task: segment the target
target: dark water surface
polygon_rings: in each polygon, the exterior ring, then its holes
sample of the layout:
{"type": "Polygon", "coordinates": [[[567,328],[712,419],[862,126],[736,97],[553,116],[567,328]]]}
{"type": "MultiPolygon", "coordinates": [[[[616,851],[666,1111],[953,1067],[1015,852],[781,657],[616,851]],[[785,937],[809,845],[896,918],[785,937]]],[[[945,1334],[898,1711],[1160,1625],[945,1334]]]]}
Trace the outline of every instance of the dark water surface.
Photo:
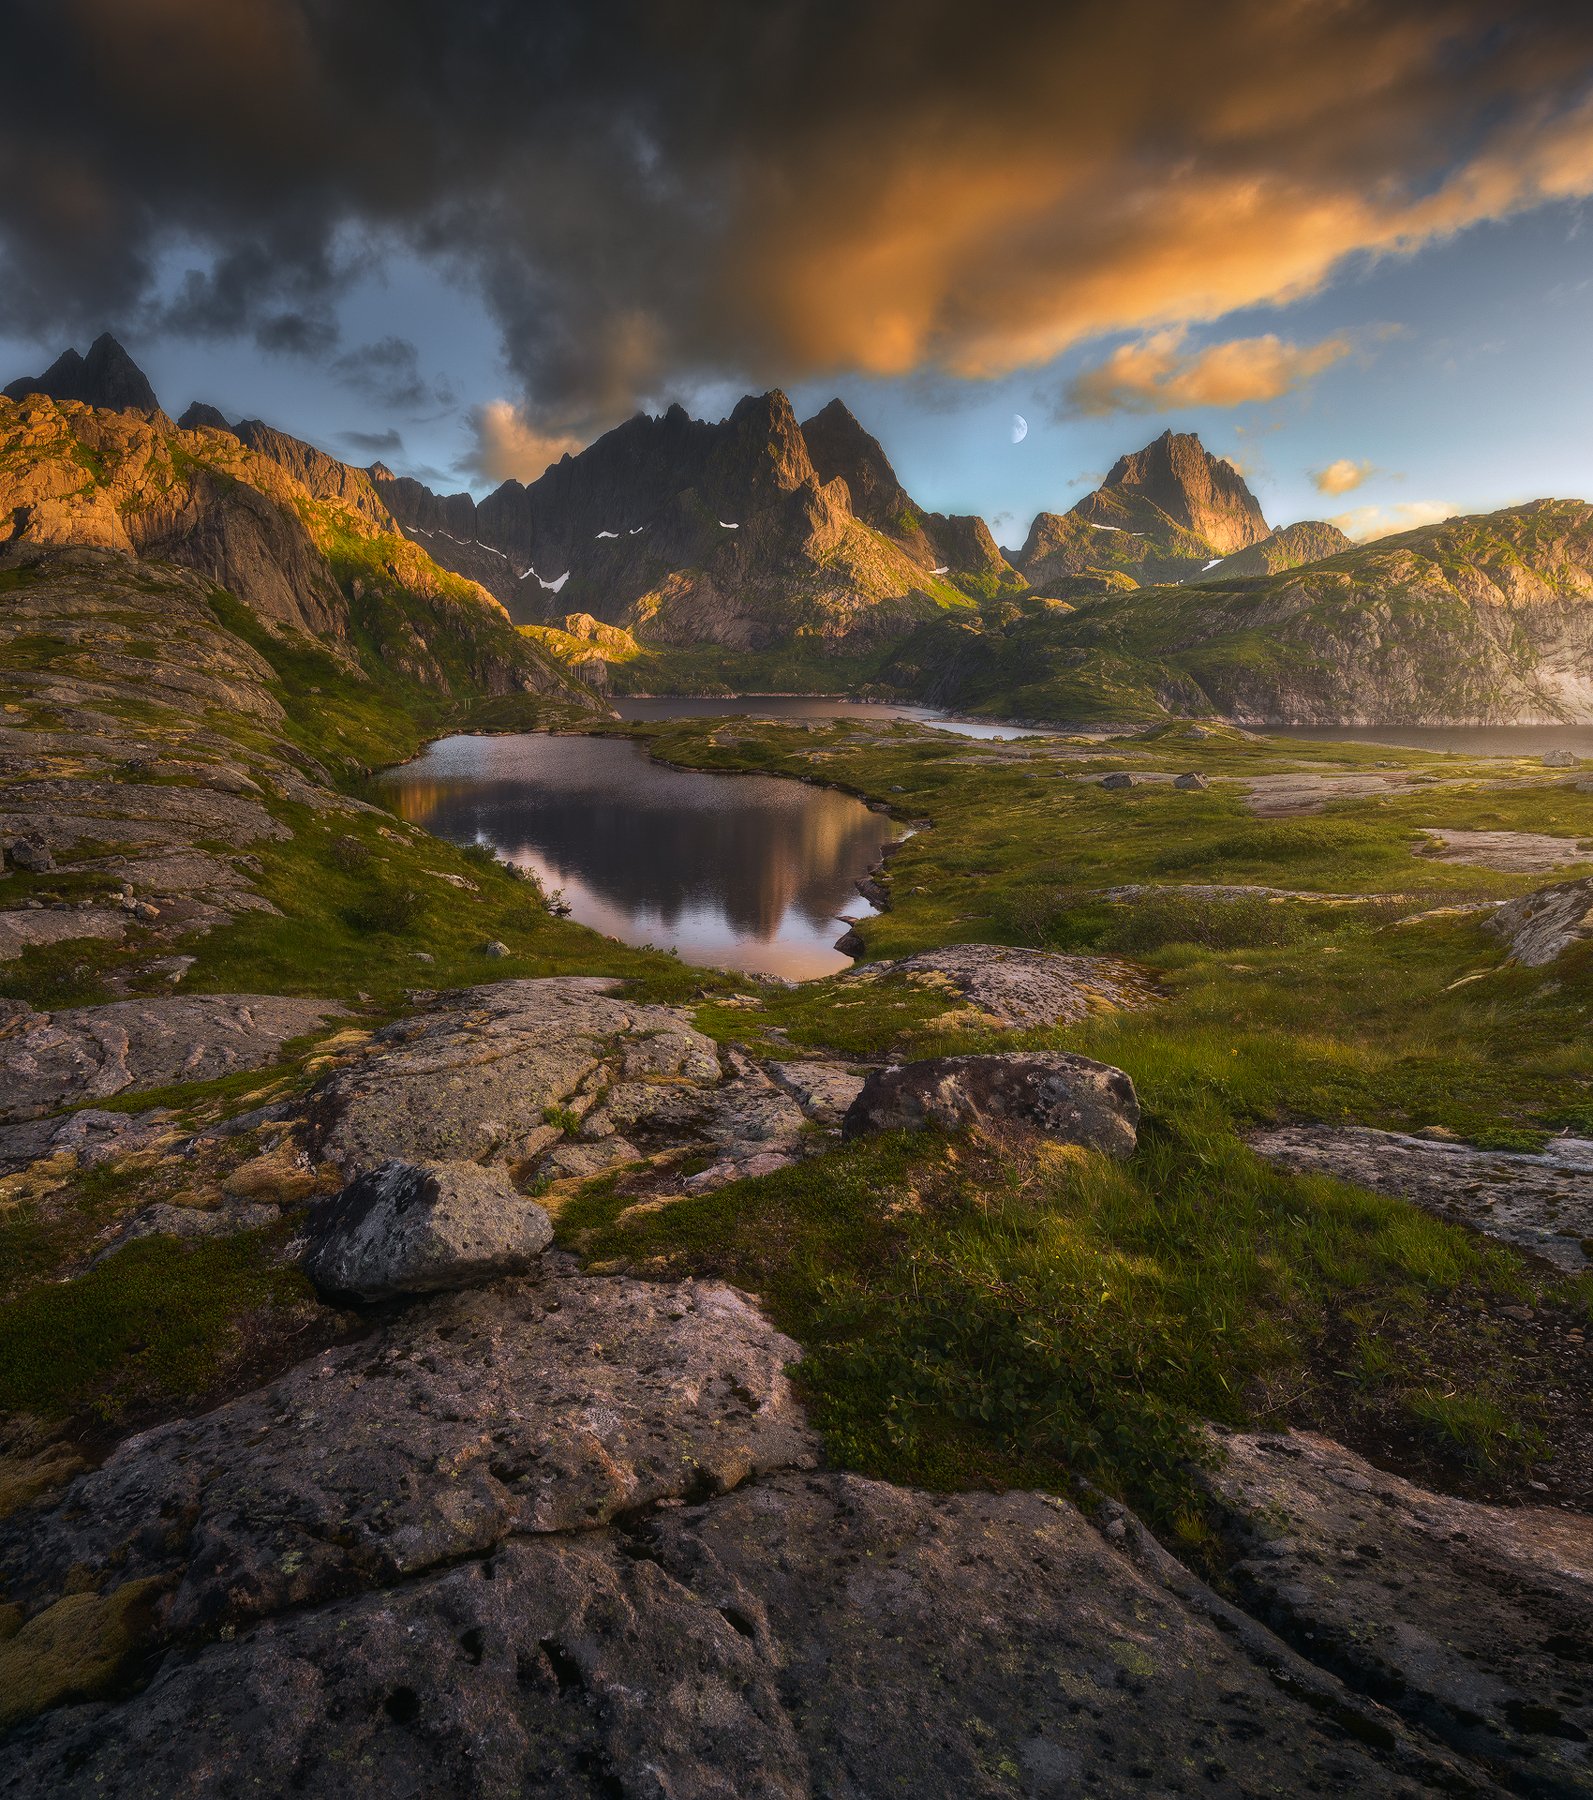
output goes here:
{"type": "Polygon", "coordinates": [[[1554,750],[1568,750],[1580,757],[1593,757],[1593,725],[1554,726],[1447,726],[1443,727],[1395,726],[1356,727],[1338,726],[1259,727],[1265,734],[1316,740],[1357,742],[1478,756],[1491,755],[1516,757],[1539,756],[1554,750]]]}
{"type": "Polygon", "coordinates": [[[561,890],[577,920],[628,943],[673,947],[690,963],[808,979],[846,968],[851,960],[832,947],[850,918],[871,912],[854,887],[898,830],[850,796],[787,779],[687,771],[652,762],[641,745],[627,739],[526,735],[448,737],[431,745],[415,761],[377,777],[399,816],[457,844],[488,844],[506,861],[535,872],[547,891],[561,890]]]}
{"type": "Polygon", "coordinates": [[[766,719],[799,719],[855,718],[910,721],[963,736],[982,739],[1009,739],[1031,735],[1052,735],[1013,725],[954,718],[935,708],[913,704],[850,700],[841,696],[738,695],[715,697],[671,696],[614,698],[611,703],[622,719],[645,721],[702,717],[745,716],[766,719]]]}

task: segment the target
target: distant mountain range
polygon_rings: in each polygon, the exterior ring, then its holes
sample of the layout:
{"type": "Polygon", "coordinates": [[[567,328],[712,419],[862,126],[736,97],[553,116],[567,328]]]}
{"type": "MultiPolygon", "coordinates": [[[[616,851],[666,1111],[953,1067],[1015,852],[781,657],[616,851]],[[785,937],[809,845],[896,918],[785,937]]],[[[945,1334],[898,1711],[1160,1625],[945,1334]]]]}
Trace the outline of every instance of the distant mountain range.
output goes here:
{"type": "Polygon", "coordinates": [[[978,518],[932,514],[907,496],[882,448],[838,400],[800,424],[783,392],[741,399],[726,421],[694,421],[677,405],[658,418],[639,414],[526,485],[509,480],[477,505],[465,493],[445,497],[377,466],[372,473],[393,516],[441,562],[487,585],[521,622],[549,623],[578,611],[661,644],[710,643],[757,651],[796,635],[853,646],[881,642],[974,597],[1024,586],[978,518]]]}
{"type": "Polygon", "coordinates": [[[1074,722],[1218,714],[1253,722],[1552,722],[1593,719],[1593,510],[1580,502],[1546,501],[1357,546],[1321,520],[1272,529],[1240,473],[1190,435],[1169,432],[1115,464],[1101,485],[1064,513],[1042,512],[1009,562],[979,518],[931,513],[908,495],[882,447],[838,399],[801,423],[780,391],[745,398],[719,423],[692,420],[680,407],[631,419],[526,485],[510,480],[478,504],[468,493],[443,496],[378,464],[360,470],[258,420],[235,422],[197,402],[174,424],[127,353],[109,336],[8,387],[0,407],[0,540],[108,545],[201,568],[278,625],[357,641],[377,596],[405,595],[411,614],[387,621],[391,654],[426,667],[406,631],[427,643],[441,613],[465,631],[488,685],[567,684],[566,664],[601,686],[609,663],[715,645],[732,680],[737,656],[802,645],[849,682],[1010,716],[1074,722]]]}

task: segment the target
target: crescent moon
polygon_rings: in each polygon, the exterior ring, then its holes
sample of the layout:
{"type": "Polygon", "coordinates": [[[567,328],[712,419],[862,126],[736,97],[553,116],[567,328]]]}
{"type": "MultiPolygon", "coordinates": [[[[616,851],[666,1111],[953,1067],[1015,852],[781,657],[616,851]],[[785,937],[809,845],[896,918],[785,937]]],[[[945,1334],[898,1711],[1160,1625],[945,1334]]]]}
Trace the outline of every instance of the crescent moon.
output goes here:
{"type": "Polygon", "coordinates": [[[1026,420],[1022,415],[1014,414],[1012,419],[1011,432],[1011,439],[1014,444],[1021,442],[1026,437],[1029,428],[1026,420]]]}

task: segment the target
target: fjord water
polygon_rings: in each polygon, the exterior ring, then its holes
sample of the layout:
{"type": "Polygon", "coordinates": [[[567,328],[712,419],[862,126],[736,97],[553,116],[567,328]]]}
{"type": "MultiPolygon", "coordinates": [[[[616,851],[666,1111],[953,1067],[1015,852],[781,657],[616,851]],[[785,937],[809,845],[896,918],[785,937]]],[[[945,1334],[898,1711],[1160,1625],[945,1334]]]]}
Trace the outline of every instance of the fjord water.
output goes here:
{"type": "Polygon", "coordinates": [[[1268,726],[1260,728],[1268,735],[1328,741],[1354,742],[1475,756],[1533,757],[1564,749],[1581,758],[1593,758],[1593,725],[1408,726],[1378,726],[1268,726]]]}
{"type": "Polygon", "coordinates": [[[687,962],[804,980],[838,971],[851,960],[833,947],[849,918],[871,911],[854,888],[897,832],[889,820],[850,796],[787,779],[690,771],[653,762],[642,744],[625,739],[524,735],[448,737],[429,746],[417,760],[377,777],[398,816],[455,843],[488,845],[504,860],[535,873],[549,894],[560,889],[576,920],[629,943],[676,949],[687,962]]]}
{"type": "Polygon", "coordinates": [[[852,700],[841,696],[747,694],[715,697],[681,696],[639,696],[615,698],[612,702],[621,719],[647,721],[702,717],[745,716],[766,719],[817,720],[829,718],[903,720],[975,739],[1000,740],[1050,733],[1017,725],[952,717],[937,708],[905,703],[852,700]]]}

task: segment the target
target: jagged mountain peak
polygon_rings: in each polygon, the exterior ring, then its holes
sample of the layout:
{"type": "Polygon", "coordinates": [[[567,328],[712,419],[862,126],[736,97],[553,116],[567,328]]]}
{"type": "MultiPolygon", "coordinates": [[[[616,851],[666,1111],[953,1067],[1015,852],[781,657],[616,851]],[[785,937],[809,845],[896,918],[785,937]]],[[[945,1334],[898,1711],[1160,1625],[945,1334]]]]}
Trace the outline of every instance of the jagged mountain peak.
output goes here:
{"type": "Polygon", "coordinates": [[[19,399],[36,392],[60,401],[75,401],[99,408],[152,414],[159,411],[159,403],[149,380],[119,341],[107,331],[93,341],[86,357],[69,347],[40,376],[19,378],[3,389],[6,398],[19,399]]]}
{"type": "Polygon", "coordinates": [[[800,426],[819,479],[826,483],[838,477],[846,481],[854,514],[877,529],[897,528],[904,512],[912,512],[912,504],[880,442],[866,430],[842,400],[835,398],[800,426]]]}
{"type": "Polygon", "coordinates": [[[232,424],[221,410],[210,404],[196,400],[190,403],[177,421],[180,428],[186,430],[206,428],[228,431],[233,429],[232,424]]]}
{"type": "Polygon", "coordinates": [[[1106,494],[1129,495],[1148,500],[1172,521],[1203,539],[1217,554],[1231,554],[1270,535],[1271,529],[1243,477],[1231,463],[1208,452],[1196,433],[1175,433],[1169,429],[1140,450],[1120,457],[1109,472],[1102,486],[1073,509],[1086,515],[1106,494]]]}

